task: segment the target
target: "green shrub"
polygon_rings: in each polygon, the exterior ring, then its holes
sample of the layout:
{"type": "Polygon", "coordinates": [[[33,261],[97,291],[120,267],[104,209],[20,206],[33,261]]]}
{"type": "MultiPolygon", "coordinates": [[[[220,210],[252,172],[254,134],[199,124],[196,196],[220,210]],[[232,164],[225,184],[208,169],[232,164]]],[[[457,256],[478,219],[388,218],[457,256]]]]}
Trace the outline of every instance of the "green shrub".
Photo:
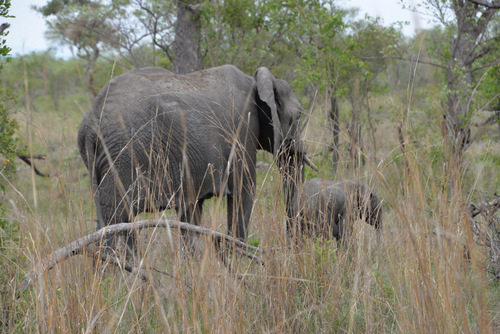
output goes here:
{"type": "MultiPolygon", "coordinates": [[[[18,127],[17,122],[11,118],[8,111],[10,106],[16,101],[9,90],[3,89],[0,92],[0,171],[1,175],[0,182],[0,194],[5,191],[4,184],[4,179],[9,175],[14,173],[13,161],[16,156],[17,140],[14,135],[18,127]]],[[[6,42],[3,37],[7,35],[6,29],[2,29],[0,32],[0,71],[2,70],[3,64],[9,60],[8,55],[11,49],[6,44],[6,42]]],[[[0,17],[9,17],[8,12],[10,5],[10,0],[0,0],[0,17]]],[[[2,202],[0,200],[0,219],[3,219],[4,215],[4,207],[2,202]]]]}

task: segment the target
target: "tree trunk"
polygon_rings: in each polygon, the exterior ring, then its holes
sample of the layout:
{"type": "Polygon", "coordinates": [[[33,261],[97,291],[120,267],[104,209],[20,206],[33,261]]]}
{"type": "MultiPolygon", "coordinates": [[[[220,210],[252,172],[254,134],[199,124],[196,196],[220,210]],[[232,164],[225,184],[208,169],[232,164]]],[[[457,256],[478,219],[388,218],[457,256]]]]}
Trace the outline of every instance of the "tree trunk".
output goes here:
{"type": "Polygon", "coordinates": [[[362,106],[359,100],[355,98],[351,98],[352,113],[351,122],[349,125],[348,131],[350,139],[350,152],[353,168],[357,168],[359,166],[364,164],[364,159],[362,153],[363,150],[362,145],[361,117],[362,106]]]}
{"type": "Polygon", "coordinates": [[[86,54],[83,58],[88,62],[85,69],[85,74],[87,78],[87,86],[93,100],[97,95],[99,90],[95,86],[94,76],[95,74],[95,66],[98,59],[100,55],[100,51],[98,47],[94,45],[91,52],[86,52],[86,54]]]}
{"type": "Polygon", "coordinates": [[[471,115],[470,110],[472,95],[472,85],[473,81],[472,74],[474,62],[489,52],[489,48],[481,45],[480,40],[484,35],[486,29],[496,10],[490,9],[485,10],[468,1],[452,1],[452,8],[456,17],[457,31],[451,42],[450,49],[450,56],[447,67],[447,86],[448,91],[444,114],[444,122],[446,126],[446,136],[448,140],[448,151],[453,164],[452,181],[456,178],[460,178],[463,167],[462,159],[464,153],[471,144],[469,121],[471,115]]]}
{"type": "Polygon", "coordinates": [[[176,73],[183,74],[188,73],[202,69],[201,54],[200,46],[201,36],[200,0],[178,0],[178,4],[177,21],[175,27],[175,32],[174,53],[175,57],[174,62],[174,70],[176,73]]]}
{"type": "Polygon", "coordinates": [[[332,160],[333,160],[332,164],[333,174],[337,172],[339,161],[339,135],[340,131],[339,114],[339,109],[338,102],[336,97],[331,97],[330,101],[331,103],[331,110],[329,115],[332,122],[333,128],[332,156],[332,160]]]}
{"type": "Polygon", "coordinates": [[[377,162],[377,149],[376,136],[375,131],[376,131],[372,118],[372,112],[369,101],[369,97],[368,92],[365,96],[365,105],[367,113],[368,121],[370,129],[372,139],[373,147],[373,161],[377,162]]]}
{"type": "MultiPolygon", "coordinates": [[[[361,123],[358,121],[352,121],[349,127],[349,133],[351,140],[351,145],[350,149],[351,157],[353,164],[353,169],[365,164],[364,163],[364,158],[362,154],[363,149],[362,148],[362,138],[361,123]]],[[[353,115],[358,112],[353,110],[353,115]]]]}
{"type": "MultiPolygon", "coordinates": [[[[457,170],[461,170],[462,160],[463,154],[470,144],[470,130],[468,121],[470,109],[469,107],[471,95],[470,86],[472,82],[472,75],[468,72],[457,74],[456,71],[457,66],[460,68],[465,69],[467,65],[464,62],[469,47],[466,46],[467,42],[464,41],[462,45],[457,45],[455,57],[449,60],[447,78],[448,94],[446,98],[446,104],[444,112],[444,120],[446,127],[451,157],[457,170]]],[[[470,64],[468,70],[470,70],[472,64],[470,64]]]]}
{"type": "Polygon", "coordinates": [[[353,168],[356,168],[364,163],[364,159],[362,153],[362,148],[361,115],[363,107],[362,97],[360,93],[360,87],[361,85],[359,75],[356,75],[353,82],[353,85],[350,92],[349,97],[352,109],[351,121],[348,128],[348,131],[350,139],[350,152],[352,163],[353,168]]]}

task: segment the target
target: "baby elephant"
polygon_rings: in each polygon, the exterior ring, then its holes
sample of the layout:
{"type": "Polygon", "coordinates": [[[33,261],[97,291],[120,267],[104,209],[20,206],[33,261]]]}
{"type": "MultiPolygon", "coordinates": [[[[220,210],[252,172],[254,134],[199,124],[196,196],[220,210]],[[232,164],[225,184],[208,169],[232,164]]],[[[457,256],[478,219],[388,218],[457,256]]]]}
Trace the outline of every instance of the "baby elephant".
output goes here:
{"type": "Polygon", "coordinates": [[[382,208],[378,197],[365,183],[348,180],[330,180],[315,178],[303,183],[302,188],[295,196],[291,210],[291,215],[288,225],[288,229],[297,228],[296,232],[319,236],[334,237],[339,241],[344,236],[349,236],[352,224],[357,218],[364,218],[366,222],[375,227],[378,237],[382,228],[382,208]]]}

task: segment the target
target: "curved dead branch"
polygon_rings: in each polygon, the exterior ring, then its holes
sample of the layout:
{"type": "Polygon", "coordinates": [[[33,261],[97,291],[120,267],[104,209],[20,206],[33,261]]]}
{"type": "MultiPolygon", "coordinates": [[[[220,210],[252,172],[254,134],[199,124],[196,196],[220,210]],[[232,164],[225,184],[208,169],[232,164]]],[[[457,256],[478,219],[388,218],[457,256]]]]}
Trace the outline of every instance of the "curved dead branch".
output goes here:
{"type": "MultiPolygon", "coordinates": [[[[34,267],[29,273],[24,276],[20,294],[30,287],[44,272],[53,268],[56,264],[65,260],[75,255],[81,254],[90,245],[103,240],[120,232],[127,232],[136,231],[148,228],[169,228],[192,232],[210,237],[229,248],[263,265],[265,264],[261,258],[248,251],[260,252],[259,248],[250,245],[232,237],[210,229],[182,222],[164,219],[154,219],[128,223],[122,223],[108,226],[81,238],[55,251],[49,255],[34,267]]],[[[129,265],[123,268],[132,273],[139,273],[137,268],[129,265]]],[[[142,279],[147,280],[147,276],[139,275],[142,279]]]]}

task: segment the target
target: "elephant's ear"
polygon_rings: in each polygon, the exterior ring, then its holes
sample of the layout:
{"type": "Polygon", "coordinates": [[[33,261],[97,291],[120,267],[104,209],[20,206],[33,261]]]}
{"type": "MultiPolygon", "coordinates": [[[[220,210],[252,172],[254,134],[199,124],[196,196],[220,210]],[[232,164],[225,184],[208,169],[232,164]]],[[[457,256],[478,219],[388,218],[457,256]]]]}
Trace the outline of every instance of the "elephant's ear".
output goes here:
{"type": "Polygon", "coordinates": [[[281,123],[279,118],[278,113],[276,102],[275,89],[275,81],[274,77],[268,68],[262,67],[257,69],[254,75],[254,78],[256,82],[257,93],[258,93],[260,99],[268,105],[271,111],[274,137],[273,149],[273,153],[275,158],[277,157],[278,149],[281,143],[282,139],[282,134],[281,123]]]}

